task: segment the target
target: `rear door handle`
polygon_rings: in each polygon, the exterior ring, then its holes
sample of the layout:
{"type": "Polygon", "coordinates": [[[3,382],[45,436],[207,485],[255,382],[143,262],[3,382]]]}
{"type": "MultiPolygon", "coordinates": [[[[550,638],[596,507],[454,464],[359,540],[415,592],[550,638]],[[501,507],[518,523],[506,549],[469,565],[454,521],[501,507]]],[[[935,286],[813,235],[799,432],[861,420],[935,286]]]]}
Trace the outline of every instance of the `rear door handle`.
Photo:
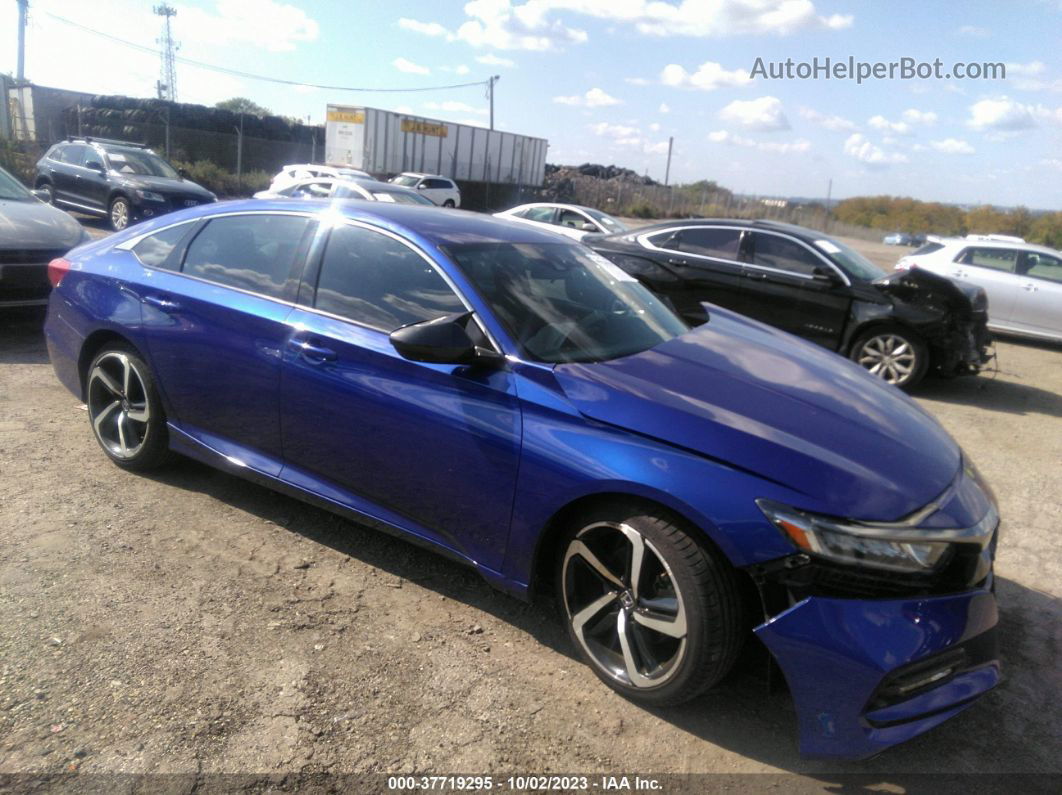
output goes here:
{"type": "Polygon", "coordinates": [[[1034,292],[1038,290],[1038,288],[1035,284],[1031,283],[1026,283],[1022,285],[1022,289],[1029,292],[1034,292]]]}
{"type": "Polygon", "coordinates": [[[309,342],[304,341],[295,343],[301,357],[310,364],[321,364],[327,362],[336,361],[337,355],[335,351],[327,347],[319,346],[309,342]]]}
{"type": "Polygon", "coordinates": [[[953,272],[954,277],[964,278],[967,276],[967,272],[961,269],[957,270],[953,272]]]}
{"type": "Polygon", "coordinates": [[[671,265],[686,265],[687,263],[686,259],[675,257],[668,257],[667,263],[671,265]]]}
{"type": "Polygon", "coordinates": [[[166,312],[172,312],[180,309],[180,305],[176,302],[157,295],[145,295],[142,300],[145,304],[166,312]]]}
{"type": "Polygon", "coordinates": [[[741,274],[746,278],[758,280],[767,280],[767,274],[759,272],[745,270],[741,274]]]}

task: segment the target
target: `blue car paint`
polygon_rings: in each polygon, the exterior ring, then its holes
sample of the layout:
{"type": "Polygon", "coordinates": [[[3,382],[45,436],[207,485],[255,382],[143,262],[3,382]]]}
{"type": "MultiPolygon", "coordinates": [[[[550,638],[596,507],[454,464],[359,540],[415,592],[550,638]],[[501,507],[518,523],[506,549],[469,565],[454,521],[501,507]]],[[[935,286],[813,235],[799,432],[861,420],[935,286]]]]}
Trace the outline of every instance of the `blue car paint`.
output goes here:
{"type": "MultiPolygon", "coordinates": [[[[737,567],[784,557],[794,549],[755,507],[755,498],[766,498],[816,512],[863,520],[893,520],[939,497],[941,506],[924,527],[969,527],[987,513],[989,497],[962,470],[958,446],[912,401],[839,357],[715,306],[710,324],[649,351],[612,362],[555,366],[521,360],[513,340],[444,251],[448,244],[485,241],[556,242],[549,233],[468,213],[378,204],[257,201],[206,206],[169,215],[73,252],[73,267],[52,295],[46,329],[49,351],[60,381],[81,397],[78,361],[85,338],[97,332],[119,334],[137,347],[157,374],[174,450],[397,534],[474,566],[492,585],[527,598],[546,526],[560,510],[580,498],[609,494],[649,498],[681,514],[708,536],[737,567]],[[175,222],[234,211],[303,211],[323,219],[352,218],[389,230],[416,245],[444,269],[508,356],[508,367],[487,373],[460,367],[411,363],[397,356],[383,334],[293,306],[147,268],[113,244],[175,222]],[[312,339],[340,347],[342,362],[310,368],[297,355],[297,344],[312,339]],[[207,400],[182,380],[191,373],[218,392],[222,401],[207,400]],[[161,312],[142,300],[150,295],[182,303],[183,313],[161,312]],[[371,432],[356,423],[359,413],[383,419],[371,432]],[[426,476],[403,481],[402,474],[422,465],[426,476]]],[[[865,700],[885,674],[989,629],[995,622],[994,596],[973,590],[950,596],[912,600],[806,599],[755,628],[787,676],[797,706],[803,752],[816,755],[862,757],[919,734],[961,709],[998,679],[997,662],[967,673],[908,702],[888,707],[887,728],[871,727],[865,700]]]]}

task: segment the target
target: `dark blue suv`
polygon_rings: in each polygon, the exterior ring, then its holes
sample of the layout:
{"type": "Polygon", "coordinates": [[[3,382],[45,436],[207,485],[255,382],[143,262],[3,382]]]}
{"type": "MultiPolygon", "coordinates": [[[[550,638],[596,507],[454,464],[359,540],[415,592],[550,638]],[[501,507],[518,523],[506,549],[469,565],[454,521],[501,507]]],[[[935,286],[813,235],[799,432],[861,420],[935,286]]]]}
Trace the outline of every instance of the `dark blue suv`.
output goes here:
{"type": "Polygon", "coordinates": [[[631,700],[658,706],[680,703],[714,685],[731,669],[750,631],[766,645],[784,673],[796,704],[804,753],[861,758],[917,735],[964,709],[999,681],[992,565],[999,519],[991,492],[947,432],[904,394],[830,351],[715,306],[695,331],[624,271],[590,250],[546,231],[465,212],[378,203],[297,201],[232,203],[182,212],[86,246],[51,264],[52,294],[46,328],[51,360],[61,381],[87,405],[90,427],[105,453],[119,466],[142,471],[178,452],[437,550],[478,570],[490,583],[520,598],[552,592],[576,649],[599,678],[631,700]]]}
{"type": "Polygon", "coordinates": [[[72,138],[52,146],[37,164],[35,186],[48,201],[66,209],[107,218],[114,231],[120,231],[130,224],[181,209],[214,202],[216,195],[186,178],[181,172],[151,150],[140,144],[92,138],[72,138]]]}

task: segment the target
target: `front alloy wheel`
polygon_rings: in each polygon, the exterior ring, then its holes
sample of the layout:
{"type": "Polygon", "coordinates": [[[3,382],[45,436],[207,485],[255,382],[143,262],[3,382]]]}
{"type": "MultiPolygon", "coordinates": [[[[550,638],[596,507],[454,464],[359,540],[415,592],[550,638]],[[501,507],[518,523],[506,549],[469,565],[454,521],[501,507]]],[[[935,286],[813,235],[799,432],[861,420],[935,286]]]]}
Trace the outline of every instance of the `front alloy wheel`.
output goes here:
{"type": "Polygon", "coordinates": [[[113,461],[123,467],[134,469],[145,469],[154,466],[164,458],[166,452],[165,421],[158,396],[146,366],[132,350],[116,347],[102,351],[91,364],[86,381],[86,404],[93,432],[99,444],[113,461]]]}
{"type": "Polygon", "coordinates": [[[861,336],[853,346],[851,358],[872,374],[891,384],[903,388],[911,387],[921,379],[926,369],[926,348],[917,338],[905,332],[894,330],[871,331],[861,336]]]}
{"type": "Polygon", "coordinates": [[[663,517],[636,511],[626,515],[606,511],[569,535],[559,569],[559,594],[567,627],[582,657],[602,680],[631,699],[659,706],[684,702],[711,686],[729,670],[741,645],[740,606],[730,566],[718,554],[696,543],[679,525],[663,517]]]}
{"type": "Polygon", "coordinates": [[[110,223],[114,231],[122,231],[130,224],[131,210],[128,200],[123,197],[117,197],[111,202],[110,209],[110,223]]]}

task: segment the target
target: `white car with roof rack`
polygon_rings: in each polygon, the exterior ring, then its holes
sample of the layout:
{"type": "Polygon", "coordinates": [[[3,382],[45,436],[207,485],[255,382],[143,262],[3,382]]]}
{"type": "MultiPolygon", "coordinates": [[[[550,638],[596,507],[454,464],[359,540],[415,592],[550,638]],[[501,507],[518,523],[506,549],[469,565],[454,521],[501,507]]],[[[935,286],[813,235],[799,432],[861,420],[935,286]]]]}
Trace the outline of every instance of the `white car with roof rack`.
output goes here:
{"type": "Polygon", "coordinates": [[[371,178],[370,174],[361,170],[343,166],[333,166],[317,164],[292,164],[284,166],[272,180],[268,191],[278,191],[300,181],[316,178],[343,178],[350,177],[371,178]]]}
{"type": "Polygon", "coordinates": [[[989,328],[995,331],[1058,341],[1062,342],[1062,252],[1045,246],[1027,243],[1019,236],[993,235],[969,235],[963,238],[928,237],[926,244],[898,261],[895,267],[898,271],[917,268],[982,287],[988,296],[989,328]]]}

